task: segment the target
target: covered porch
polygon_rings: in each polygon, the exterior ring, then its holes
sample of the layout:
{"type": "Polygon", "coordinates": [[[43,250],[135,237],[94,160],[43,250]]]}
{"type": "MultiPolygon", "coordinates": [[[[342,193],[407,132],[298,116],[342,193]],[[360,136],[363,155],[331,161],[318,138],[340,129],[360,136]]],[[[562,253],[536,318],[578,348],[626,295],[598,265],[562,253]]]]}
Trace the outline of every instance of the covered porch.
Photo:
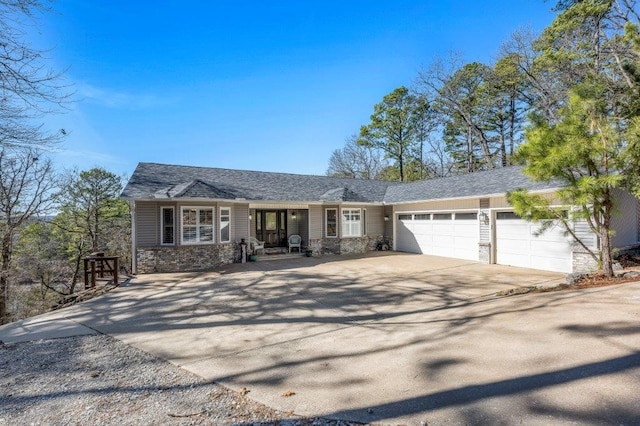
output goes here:
{"type": "Polygon", "coordinates": [[[296,247],[292,248],[292,252],[298,252],[302,254],[309,244],[309,205],[251,204],[249,210],[249,226],[251,241],[259,241],[264,248],[258,251],[258,255],[277,255],[289,252],[289,238],[293,235],[298,235],[301,239],[301,244],[299,249],[296,247]]]}

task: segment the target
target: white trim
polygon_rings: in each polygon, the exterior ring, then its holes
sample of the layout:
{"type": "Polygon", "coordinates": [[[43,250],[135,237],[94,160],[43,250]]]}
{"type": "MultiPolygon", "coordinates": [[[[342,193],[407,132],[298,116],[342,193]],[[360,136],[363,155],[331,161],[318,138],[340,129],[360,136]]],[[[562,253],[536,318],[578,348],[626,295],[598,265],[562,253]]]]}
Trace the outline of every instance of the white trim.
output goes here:
{"type": "Polygon", "coordinates": [[[477,209],[471,208],[461,208],[459,209],[422,209],[418,210],[396,211],[394,215],[409,214],[428,214],[449,213],[477,213],[482,209],[476,208],[477,209]]]}
{"type": "Polygon", "coordinates": [[[177,229],[176,222],[175,206],[161,206],[160,211],[160,246],[174,246],[176,243],[176,233],[177,229]],[[173,243],[164,243],[164,231],[165,227],[164,220],[164,209],[170,209],[174,211],[172,215],[173,219],[173,243]]]}

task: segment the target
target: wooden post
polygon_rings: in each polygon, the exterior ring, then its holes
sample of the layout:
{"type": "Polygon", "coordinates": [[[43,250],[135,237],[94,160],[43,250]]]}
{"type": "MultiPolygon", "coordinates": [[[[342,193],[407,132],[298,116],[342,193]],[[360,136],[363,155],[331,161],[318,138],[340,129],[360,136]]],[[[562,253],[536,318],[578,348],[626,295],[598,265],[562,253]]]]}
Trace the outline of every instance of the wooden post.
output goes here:
{"type": "Polygon", "coordinates": [[[96,263],[95,259],[91,259],[90,261],[91,269],[91,286],[92,288],[96,286],[96,263]]]}
{"type": "Polygon", "coordinates": [[[84,266],[84,283],[85,289],[86,289],[90,288],[89,275],[89,262],[88,258],[84,258],[83,260],[84,266]]]}

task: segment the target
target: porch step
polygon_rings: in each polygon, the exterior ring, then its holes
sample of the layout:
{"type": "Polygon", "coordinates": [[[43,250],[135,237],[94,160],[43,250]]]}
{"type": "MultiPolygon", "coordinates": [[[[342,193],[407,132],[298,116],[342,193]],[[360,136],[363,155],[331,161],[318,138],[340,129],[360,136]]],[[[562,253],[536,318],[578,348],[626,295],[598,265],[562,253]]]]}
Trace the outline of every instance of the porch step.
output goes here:
{"type": "Polygon", "coordinates": [[[288,253],[288,248],[286,247],[274,247],[270,248],[265,248],[264,250],[264,254],[267,255],[272,255],[283,254],[288,253]]]}
{"type": "Polygon", "coordinates": [[[261,255],[260,253],[257,257],[257,261],[267,261],[278,260],[293,259],[298,258],[305,255],[302,253],[294,252],[290,253],[286,252],[287,253],[277,254],[267,254],[261,255]]]}

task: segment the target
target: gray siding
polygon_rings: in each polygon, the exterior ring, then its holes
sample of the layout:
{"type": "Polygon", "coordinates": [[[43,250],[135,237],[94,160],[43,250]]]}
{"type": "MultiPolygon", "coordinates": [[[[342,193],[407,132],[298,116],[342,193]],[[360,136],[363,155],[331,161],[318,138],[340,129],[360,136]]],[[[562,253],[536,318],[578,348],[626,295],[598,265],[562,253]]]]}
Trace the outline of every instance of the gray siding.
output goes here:
{"type": "Polygon", "coordinates": [[[392,206],[386,205],[388,206],[384,206],[384,214],[383,221],[385,216],[389,219],[384,221],[384,236],[386,237],[393,238],[393,217],[394,219],[393,210],[393,206],[392,206]]]}
{"type": "Polygon", "coordinates": [[[302,210],[298,212],[299,217],[298,224],[298,228],[299,234],[302,238],[304,247],[309,245],[309,210],[302,210]]]}
{"type": "Polygon", "coordinates": [[[592,249],[597,249],[597,238],[595,234],[591,230],[589,226],[586,221],[579,221],[574,224],[574,231],[578,239],[584,243],[588,247],[592,249]]]}
{"type": "MultiPolygon", "coordinates": [[[[491,218],[486,223],[481,219],[479,219],[480,228],[479,233],[479,242],[483,243],[487,243],[491,242],[491,218]]],[[[489,218],[491,217],[490,206],[490,199],[486,198],[481,198],[483,199],[479,199],[479,206],[480,212],[487,216],[489,218]]]]}
{"type": "Polygon", "coordinates": [[[466,209],[478,209],[478,198],[474,199],[454,200],[434,201],[430,201],[407,204],[396,205],[394,210],[396,213],[403,212],[435,211],[463,210],[466,209]]]}
{"type": "Polygon", "coordinates": [[[136,217],[136,242],[138,247],[150,247],[160,245],[159,237],[160,227],[159,221],[160,215],[160,204],[153,202],[136,202],[136,209],[135,213],[136,217]]]}
{"type": "Polygon", "coordinates": [[[316,239],[323,238],[324,234],[324,225],[323,221],[324,215],[324,206],[309,206],[309,224],[310,222],[309,237],[311,239],[316,239]]]}
{"type": "Polygon", "coordinates": [[[249,221],[248,217],[249,213],[249,205],[236,204],[232,206],[231,215],[231,241],[238,243],[240,242],[242,238],[248,239],[249,235],[249,221]]]}
{"type": "Polygon", "coordinates": [[[638,227],[637,208],[638,200],[632,195],[625,191],[619,190],[614,192],[614,204],[615,208],[611,223],[612,227],[615,231],[612,241],[612,246],[618,248],[632,245],[638,242],[638,227]]]}
{"type": "Polygon", "coordinates": [[[368,206],[364,209],[366,210],[367,231],[367,235],[376,237],[374,236],[384,235],[385,228],[384,217],[384,206],[368,206]]]}
{"type": "Polygon", "coordinates": [[[287,236],[294,235],[299,235],[299,224],[301,219],[300,215],[300,211],[296,210],[287,210],[286,216],[287,228],[287,236]],[[296,213],[296,219],[294,220],[292,216],[293,211],[296,213]]]}

